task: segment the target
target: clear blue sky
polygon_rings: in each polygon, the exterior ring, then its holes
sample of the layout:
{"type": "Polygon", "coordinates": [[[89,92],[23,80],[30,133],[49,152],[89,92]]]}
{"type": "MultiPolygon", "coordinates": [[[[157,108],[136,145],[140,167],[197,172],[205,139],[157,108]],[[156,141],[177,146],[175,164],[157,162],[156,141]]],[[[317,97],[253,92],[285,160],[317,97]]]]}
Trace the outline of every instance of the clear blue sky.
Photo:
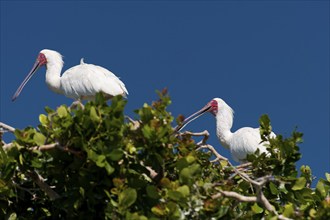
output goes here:
{"type": "MultiPolygon", "coordinates": [[[[40,50],[45,48],[57,50],[64,55],[65,63],[64,70],[78,64],[81,57],[85,57],[85,62],[100,65],[109,69],[123,80],[129,91],[126,113],[134,118],[133,110],[157,98],[154,90],[168,87],[172,100],[172,104],[169,109],[175,117],[180,114],[187,116],[202,107],[214,97],[222,97],[235,111],[233,131],[245,126],[257,127],[260,115],[267,113],[271,118],[274,131],[287,137],[295,128],[304,133],[304,142],[301,146],[302,158],[298,165],[309,164],[317,178],[324,177],[324,173],[330,171],[329,132],[329,1],[299,1],[207,2],[165,1],[156,3],[147,1],[135,2],[60,2],[38,1],[24,2],[1,1],[1,121],[17,128],[23,128],[29,125],[34,126],[38,125],[38,115],[44,112],[44,106],[55,108],[62,104],[71,104],[71,100],[50,91],[45,84],[44,67],[33,77],[15,102],[11,102],[11,97],[32,66],[40,50]]],[[[220,145],[215,134],[215,120],[210,114],[195,121],[185,128],[194,131],[209,130],[211,135],[209,143],[215,146],[222,155],[230,157],[229,152],[220,145]]],[[[6,141],[10,140],[12,136],[7,136],[6,141]]]]}

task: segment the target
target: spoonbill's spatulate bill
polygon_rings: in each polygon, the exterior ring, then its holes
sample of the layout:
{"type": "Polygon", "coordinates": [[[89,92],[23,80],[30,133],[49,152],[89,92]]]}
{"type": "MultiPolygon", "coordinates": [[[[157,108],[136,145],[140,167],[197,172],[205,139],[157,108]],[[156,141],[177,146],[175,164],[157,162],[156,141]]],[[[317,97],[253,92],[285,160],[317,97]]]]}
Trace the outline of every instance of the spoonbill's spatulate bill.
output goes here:
{"type": "MultiPolygon", "coordinates": [[[[232,134],[231,130],[233,123],[233,115],[234,113],[232,109],[226,102],[219,98],[213,98],[207,105],[197,112],[188,117],[181,125],[176,128],[176,132],[182,130],[187,124],[196,119],[205,113],[208,112],[212,113],[216,119],[216,126],[217,136],[222,146],[230,150],[232,156],[234,160],[241,163],[246,162],[246,158],[248,154],[254,154],[258,148],[260,153],[266,152],[267,154],[266,146],[269,142],[262,142],[260,134],[259,128],[243,127],[232,134]]],[[[271,133],[271,137],[275,137],[275,133],[271,133]]]]}
{"type": "Polygon", "coordinates": [[[63,94],[67,97],[77,100],[82,100],[84,99],[89,100],[94,99],[97,92],[102,92],[107,99],[117,95],[121,95],[125,97],[128,93],[127,89],[122,81],[110,71],[102,67],[96,65],[84,63],[83,59],[81,59],[80,65],[75,66],[64,72],[61,77],[61,72],[63,65],[63,60],[61,54],[52,50],[45,49],[40,52],[32,69],[21,84],[12,98],[12,102],[17,98],[27,83],[41,66],[46,65],[46,82],[49,88],[56,93],[63,94]]]}

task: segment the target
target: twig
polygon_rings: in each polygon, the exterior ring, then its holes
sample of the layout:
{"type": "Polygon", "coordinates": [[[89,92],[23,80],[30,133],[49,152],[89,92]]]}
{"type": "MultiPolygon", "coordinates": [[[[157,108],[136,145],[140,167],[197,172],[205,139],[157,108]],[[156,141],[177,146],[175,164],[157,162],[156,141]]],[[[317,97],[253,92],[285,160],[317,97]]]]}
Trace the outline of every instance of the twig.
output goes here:
{"type": "Polygon", "coordinates": [[[50,200],[54,200],[60,198],[60,197],[55,191],[51,189],[51,187],[44,182],[44,177],[43,179],[38,173],[34,171],[31,171],[27,173],[31,178],[40,188],[40,189],[44,191],[50,199],[50,200]]]}
{"type": "Polygon", "coordinates": [[[149,171],[149,175],[147,175],[149,178],[154,179],[160,174],[154,170],[151,166],[146,166],[143,161],[140,161],[140,165],[144,167],[149,171]]]}
{"type": "Polygon", "coordinates": [[[45,151],[58,147],[59,145],[58,143],[55,143],[51,144],[45,145],[35,146],[28,149],[30,150],[34,150],[45,151]]]}
{"type": "Polygon", "coordinates": [[[34,193],[29,189],[21,186],[13,181],[12,180],[13,186],[14,186],[22,190],[27,192],[34,198],[36,198],[36,194],[34,193]]]}
{"type": "Polygon", "coordinates": [[[224,160],[228,162],[229,163],[230,163],[228,159],[225,157],[221,155],[216,151],[212,145],[206,144],[197,144],[198,148],[195,150],[206,149],[207,149],[211,151],[216,157],[216,159],[211,162],[215,162],[219,160],[224,160]]]}
{"type": "Polygon", "coordinates": [[[125,118],[130,122],[133,124],[133,130],[135,130],[139,128],[141,123],[140,121],[136,120],[134,120],[128,116],[125,115],[125,118]]]}
{"type": "Polygon", "coordinates": [[[252,163],[250,162],[246,162],[248,163],[239,164],[241,165],[236,166],[236,169],[240,169],[248,167],[252,165],[252,163]]]}
{"type": "Polygon", "coordinates": [[[6,130],[12,133],[14,133],[15,130],[16,129],[4,123],[0,122],[0,132],[5,132],[2,130],[6,130]]]}
{"type": "Polygon", "coordinates": [[[6,150],[10,149],[13,145],[13,143],[9,143],[4,145],[3,144],[3,149],[6,150]]]}
{"type": "Polygon", "coordinates": [[[80,107],[83,111],[85,107],[84,106],[80,100],[77,100],[75,101],[70,105],[68,109],[70,110],[75,108],[76,110],[79,105],[80,107]]]}
{"type": "Polygon", "coordinates": [[[197,145],[201,144],[205,144],[209,137],[209,132],[206,130],[205,130],[201,132],[191,132],[187,131],[177,134],[180,136],[184,136],[188,135],[193,136],[204,136],[204,137],[201,142],[200,141],[197,145]]]}

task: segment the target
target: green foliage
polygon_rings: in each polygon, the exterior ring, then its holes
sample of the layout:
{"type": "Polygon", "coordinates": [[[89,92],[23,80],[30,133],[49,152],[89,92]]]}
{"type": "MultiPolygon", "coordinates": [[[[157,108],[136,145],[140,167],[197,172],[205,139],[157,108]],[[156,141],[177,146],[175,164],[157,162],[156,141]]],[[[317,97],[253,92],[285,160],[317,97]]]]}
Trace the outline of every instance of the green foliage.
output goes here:
{"type": "MultiPolygon", "coordinates": [[[[39,116],[40,125],[36,128],[29,127],[15,132],[16,139],[12,142],[13,146],[5,150],[0,147],[0,215],[7,219],[128,219],[136,220],[171,219],[234,219],[238,218],[269,219],[276,219],[280,216],[295,219],[330,219],[330,174],[326,174],[325,179],[319,179],[315,189],[311,188],[312,172],[309,166],[301,166],[299,173],[295,164],[301,158],[298,145],[302,140],[302,134],[294,130],[288,139],[279,135],[275,138],[270,138],[271,130],[269,118],[265,115],[260,118],[260,127],[262,139],[269,142],[269,155],[263,154],[259,156],[251,155],[247,158],[252,164],[243,171],[254,181],[266,176],[271,177],[262,188],[263,194],[276,211],[271,211],[260,202],[241,202],[234,198],[223,195],[215,196],[223,191],[234,192],[246,197],[256,197],[257,193],[250,182],[238,175],[227,161],[211,162],[212,156],[209,151],[196,150],[196,144],[190,135],[179,136],[173,133],[172,125],[174,117],[166,110],[171,101],[166,91],[158,92],[159,100],[135,110],[137,122],[125,122],[124,111],[126,101],[119,96],[112,99],[110,107],[99,93],[94,102],[88,102],[83,109],[71,109],[63,105],[54,110],[46,108],[46,113],[39,116]],[[42,183],[35,178],[39,175],[42,183]]],[[[181,120],[178,116],[177,123],[181,120]]]]}

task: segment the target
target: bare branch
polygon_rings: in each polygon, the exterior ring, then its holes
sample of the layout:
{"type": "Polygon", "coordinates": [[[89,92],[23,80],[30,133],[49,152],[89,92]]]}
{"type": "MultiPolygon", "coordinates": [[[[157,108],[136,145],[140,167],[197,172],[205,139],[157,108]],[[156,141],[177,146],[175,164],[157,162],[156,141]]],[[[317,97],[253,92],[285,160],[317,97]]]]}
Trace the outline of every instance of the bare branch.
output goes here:
{"type": "Polygon", "coordinates": [[[228,191],[220,191],[220,192],[212,196],[212,199],[216,199],[224,196],[227,197],[233,198],[237,200],[237,201],[244,202],[257,202],[257,197],[253,196],[246,196],[236,193],[238,192],[228,191]]]}
{"type": "Polygon", "coordinates": [[[45,151],[56,148],[57,147],[59,147],[59,144],[58,143],[54,143],[52,144],[37,146],[29,148],[29,150],[36,150],[45,151]]]}
{"type": "Polygon", "coordinates": [[[191,132],[187,131],[177,134],[180,136],[184,136],[188,135],[193,136],[204,136],[204,137],[201,142],[200,141],[197,145],[201,144],[205,144],[209,137],[209,132],[206,130],[205,130],[201,132],[191,132]]]}
{"type": "Polygon", "coordinates": [[[239,164],[241,165],[236,166],[236,169],[240,169],[248,167],[252,165],[252,163],[250,162],[246,162],[248,163],[239,164]]]}
{"type": "Polygon", "coordinates": [[[36,194],[32,192],[33,191],[29,189],[21,186],[13,181],[12,182],[14,187],[16,187],[22,190],[28,192],[34,199],[36,196],[36,194]]]}
{"type": "MultiPolygon", "coordinates": [[[[73,150],[67,147],[64,147],[62,146],[58,143],[51,143],[53,144],[48,144],[44,145],[36,146],[28,148],[28,150],[34,151],[33,150],[45,151],[50,150],[55,148],[65,152],[69,152],[75,155],[76,156],[81,158],[83,155],[84,154],[80,151],[73,150]]],[[[14,146],[12,143],[10,143],[3,146],[4,151],[5,150],[7,150],[14,146]]]]}
{"type": "Polygon", "coordinates": [[[6,150],[11,149],[9,148],[13,147],[13,143],[10,143],[3,145],[3,149],[6,150]]]}
{"type": "Polygon", "coordinates": [[[216,157],[216,159],[211,162],[215,162],[219,160],[223,160],[228,161],[229,164],[229,160],[225,157],[224,157],[217,152],[212,145],[206,144],[200,144],[196,145],[198,146],[197,150],[203,149],[207,149],[211,151],[216,157]]]}
{"type": "Polygon", "coordinates": [[[56,148],[60,150],[65,152],[69,152],[73,154],[78,157],[82,157],[82,153],[81,151],[77,151],[70,149],[71,148],[61,146],[59,143],[54,143],[52,144],[37,146],[29,148],[29,150],[36,150],[45,151],[50,150],[56,148]]]}
{"type": "Polygon", "coordinates": [[[0,122],[0,132],[4,133],[2,132],[5,132],[2,130],[8,131],[12,133],[14,133],[15,130],[16,129],[4,123],[0,122]]]}
{"type": "Polygon", "coordinates": [[[292,220],[294,219],[288,218],[282,215],[279,215],[277,216],[279,220],[292,220]]]}
{"type": "Polygon", "coordinates": [[[141,123],[142,122],[138,120],[134,120],[128,116],[125,116],[126,119],[133,124],[133,130],[135,130],[139,128],[141,123]]]}
{"type": "Polygon", "coordinates": [[[80,100],[77,100],[73,102],[72,103],[69,107],[68,109],[71,111],[71,109],[77,109],[78,105],[83,111],[85,107],[84,106],[80,100]]]}
{"type": "Polygon", "coordinates": [[[261,203],[268,211],[277,213],[273,206],[272,206],[268,200],[264,195],[261,188],[258,190],[257,191],[257,201],[261,203]]]}
{"type": "Polygon", "coordinates": [[[233,169],[236,174],[246,181],[253,185],[256,190],[256,196],[246,196],[230,191],[219,191],[221,192],[212,196],[213,199],[218,198],[222,196],[230,197],[242,202],[258,202],[262,204],[267,210],[274,213],[278,216],[277,212],[264,195],[262,189],[262,187],[273,177],[269,176],[262,177],[256,180],[251,179],[246,173],[240,171],[239,169],[247,167],[251,165],[251,163],[244,164],[237,167],[233,166],[229,160],[218,153],[212,145],[206,144],[207,138],[208,140],[209,134],[206,130],[198,133],[194,133],[186,131],[180,134],[181,135],[204,136],[203,140],[197,144],[197,150],[203,149],[207,149],[213,153],[216,157],[216,159],[210,162],[215,162],[219,160],[223,160],[227,161],[229,166],[233,169]]]}
{"type": "Polygon", "coordinates": [[[51,189],[51,187],[44,182],[44,178],[37,173],[38,172],[32,171],[27,173],[31,178],[40,188],[40,189],[44,191],[50,199],[50,200],[54,200],[60,198],[60,197],[55,191],[51,189]]]}
{"type": "Polygon", "coordinates": [[[142,165],[144,167],[150,172],[149,175],[146,175],[152,179],[154,179],[158,176],[159,172],[158,174],[154,169],[153,170],[151,166],[146,166],[143,161],[140,161],[140,165],[142,165]]]}

